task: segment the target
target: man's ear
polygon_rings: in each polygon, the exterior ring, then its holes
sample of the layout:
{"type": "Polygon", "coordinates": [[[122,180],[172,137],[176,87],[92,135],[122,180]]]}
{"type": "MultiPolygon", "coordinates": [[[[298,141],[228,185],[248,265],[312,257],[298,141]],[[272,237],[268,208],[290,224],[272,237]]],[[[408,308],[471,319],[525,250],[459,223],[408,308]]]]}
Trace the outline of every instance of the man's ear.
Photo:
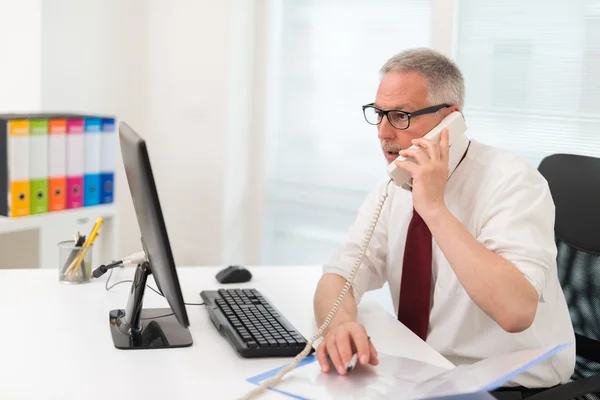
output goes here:
{"type": "Polygon", "coordinates": [[[459,106],[457,105],[452,105],[452,106],[447,108],[448,112],[446,115],[448,115],[453,112],[456,111],[460,112],[462,113],[459,106]]]}
{"type": "Polygon", "coordinates": [[[462,113],[459,106],[457,105],[450,105],[452,106],[439,110],[442,112],[440,121],[450,114],[455,111],[461,112],[462,115],[462,113]]]}

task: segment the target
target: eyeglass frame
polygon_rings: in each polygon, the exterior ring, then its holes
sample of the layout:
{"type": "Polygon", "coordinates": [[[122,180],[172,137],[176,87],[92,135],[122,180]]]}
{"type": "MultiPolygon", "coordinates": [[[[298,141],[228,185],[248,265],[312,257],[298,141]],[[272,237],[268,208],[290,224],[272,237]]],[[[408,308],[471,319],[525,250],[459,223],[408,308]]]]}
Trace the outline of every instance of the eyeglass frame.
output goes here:
{"type": "Polygon", "coordinates": [[[385,116],[392,127],[399,130],[407,130],[410,126],[411,118],[421,115],[429,114],[434,113],[444,108],[450,107],[453,105],[444,103],[434,106],[427,107],[413,112],[408,112],[400,109],[384,110],[376,106],[375,107],[375,103],[371,103],[363,106],[362,107],[364,117],[367,123],[371,125],[379,125],[383,120],[383,116],[385,116]],[[394,125],[391,121],[388,114],[393,111],[396,112],[400,112],[407,115],[408,121],[406,128],[399,128],[394,125]],[[373,108],[380,111],[383,115],[378,123],[374,124],[370,122],[367,118],[365,111],[367,107],[373,108]]]}

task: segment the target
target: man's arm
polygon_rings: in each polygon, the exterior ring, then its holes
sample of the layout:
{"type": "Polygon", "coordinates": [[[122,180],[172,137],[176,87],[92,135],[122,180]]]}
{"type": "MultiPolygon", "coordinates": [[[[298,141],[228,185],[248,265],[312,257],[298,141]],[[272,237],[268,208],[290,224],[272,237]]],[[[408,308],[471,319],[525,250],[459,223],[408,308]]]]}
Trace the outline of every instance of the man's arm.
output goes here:
{"type": "MultiPolygon", "coordinates": [[[[386,220],[389,215],[389,205],[384,205],[380,218],[374,229],[368,249],[356,274],[351,287],[331,324],[324,333],[323,338],[317,349],[317,357],[323,371],[330,372],[329,357],[340,374],[346,374],[345,367],[356,352],[360,363],[378,365],[377,352],[369,340],[364,327],[356,321],[357,315],[357,304],[364,293],[381,287],[385,281],[385,262],[387,249],[386,220]]],[[[381,183],[375,192],[368,197],[360,208],[356,220],[350,228],[345,241],[332,258],[323,267],[324,274],[318,284],[314,298],[314,309],[316,322],[321,327],[334,305],[361,252],[361,247],[366,233],[373,221],[374,213],[382,197],[387,190],[387,181],[381,183]]],[[[393,197],[391,193],[388,202],[393,197]]]]}
{"type": "Polygon", "coordinates": [[[454,215],[446,207],[424,219],[442,252],[452,267],[459,281],[474,303],[499,324],[507,332],[515,333],[527,329],[533,322],[537,308],[538,294],[536,290],[517,267],[505,258],[491,251],[478,242],[454,215]]]}
{"type": "MultiPolygon", "coordinates": [[[[508,332],[519,332],[528,328],[533,322],[537,308],[538,294],[535,288],[512,262],[479,243],[451,212],[447,208],[444,199],[444,193],[448,176],[448,161],[449,155],[448,130],[444,129],[441,134],[440,144],[423,138],[411,141],[419,148],[411,148],[401,151],[400,155],[414,158],[416,163],[409,161],[397,161],[396,165],[411,173],[413,180],[413,206],[426,223],[440,248],[449,262],[461,284],[474,303],[508,332]]],[[[516,236],[528,231],[532,228],[525,215],[521,222],[525,221],[525,225],[513,227],[513,234],[520,227],[520,231],[516,236]]],[[[519,207],[523,208],[523,204],[517,204],[515,209],[519,207]]],[[[508,224],[508,218],[503,223],[508,224]]],[[[527,250],[532,248],[522,247],[527,250]]]]}
{"type": "MultiPolygon", "coordinates": [[[[323,372],[329,372],[328,355],[336,370],[342,375],[346,373],[345,367],[355,351],[361,364],[371,363],[373,365],[378,365],[377,352],[371,343],[363,326],[356,322],[357,314],[357,305],[351,288],[347,293],[336,314],[323,335],[323,341],[317,349],[317,357],[323,372]]],[[[326,319],[345,284],[346,279],[339,275],[326,272],[321,278],[318,284],[314,298],[314,311],[319,328],[326,319]]]]}
{"type": "MultiPolygon", "coordinates": [[[[319,327],[323,324],[339,295],[346,281],[342,276],[330,273],[326,273],[321,278],[317,286],[314,298],[314,311],[316,320],[319,327]]],[[[356,321],[357,313],[357,305],[351,288],[346,295],[335,316],[329,325],[328,330],[344,322],[351,322],[356,321]]]]}

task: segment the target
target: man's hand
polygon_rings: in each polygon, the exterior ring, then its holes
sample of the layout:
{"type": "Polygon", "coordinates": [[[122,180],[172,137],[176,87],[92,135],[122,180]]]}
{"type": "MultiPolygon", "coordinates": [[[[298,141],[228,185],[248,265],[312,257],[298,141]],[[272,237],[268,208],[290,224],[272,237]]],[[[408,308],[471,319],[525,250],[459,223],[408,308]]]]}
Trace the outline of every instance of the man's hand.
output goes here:
{"type": "Polygon", "coordinates": [[[377,365],[379,362],[376,350],[369,338],[363,325],[356,322],[344,322],[328,330],[318,348],[316,354],[322,371],[326,373],[330,372],[330,365],[327,359],[328,356],[340,375],[346,374],[346,366],[354,353],[357,353],[358,361],[362,364],[366,364],[377,365]]]}
{"type": "Polygon", "coordinates": [[[440,138],[440,143],[430,140],[422,138],[413,140],[412,144],[420,147],[400,151],[398,154],[404,157],[412,157],[417,163],[407,160],[394,162],[397,166],[411,173],[413,180],[413,188],[412,192],[414,208],[425,221],[427,212],[432,214],[445,207],[444,192],[448,175],[448,161],[449,157],[448,130],[446,127],[441,133],[440,138]]]}

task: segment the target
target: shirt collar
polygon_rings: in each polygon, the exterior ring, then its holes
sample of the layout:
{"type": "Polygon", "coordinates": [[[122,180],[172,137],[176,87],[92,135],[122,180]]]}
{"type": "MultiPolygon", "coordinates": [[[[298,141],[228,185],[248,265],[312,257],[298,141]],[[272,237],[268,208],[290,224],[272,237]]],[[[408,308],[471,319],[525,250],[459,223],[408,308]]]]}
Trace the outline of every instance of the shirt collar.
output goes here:
{"type": "Polygon", "coordinates": [[[458,166],[465,155],[469,145],[469,138],[465,135],[460,135],[454,142],[450,149],[449,159],[448,166],[449,178],[453,173],[458,166]]]}

